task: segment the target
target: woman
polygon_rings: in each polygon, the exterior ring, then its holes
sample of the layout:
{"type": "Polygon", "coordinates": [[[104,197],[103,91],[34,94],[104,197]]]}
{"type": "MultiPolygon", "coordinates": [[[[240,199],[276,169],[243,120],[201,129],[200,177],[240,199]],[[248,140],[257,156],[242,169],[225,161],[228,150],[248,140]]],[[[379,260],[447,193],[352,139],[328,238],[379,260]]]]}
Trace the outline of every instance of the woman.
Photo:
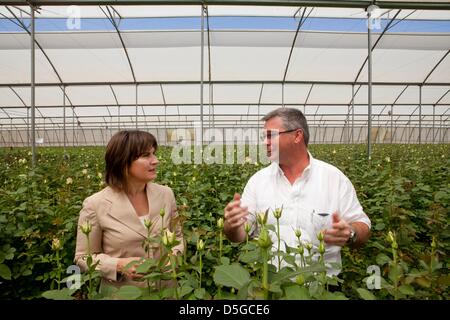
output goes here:
{"type": "Polygon", "coordinates": [[[157,177],[156,169],[159,162],[155,154],[158,145],[155,138],[151,133],[140,131],[120,131],[114,135],[108,143],[105,156],[106,168],[105,178],[107,187],[91,196],[85,200],[79,217],[75,261],[83,271],[87,270],[86,255],[90,252],[93,257],[93,263],[99,262],[96,268],[101,272],[103,280],[118,286],[129,284],[145,286],[146,282],[135,281],[143,276],[135,272],[135,266],[124,268],[130,263],[145,257],[159,258],[159,249],[147,253],[142,245],[148,234],[146,226],[151,221],[150,233],[154,236],[158,236],[162,228],[173,228],[179,244],[172,248],[174,254],[183,253],[184,247],[182,229],[179,224],[175,227],[171,226],[171,222],[177,216],[175,198],[172,190],[168,187],[151,182],[157,177]],[[80,229],[87,221],[92,227],[89,236],[89,251],[87,237],[80,229]],[[161,215],[163,209],[165,214],[161,215]]]}

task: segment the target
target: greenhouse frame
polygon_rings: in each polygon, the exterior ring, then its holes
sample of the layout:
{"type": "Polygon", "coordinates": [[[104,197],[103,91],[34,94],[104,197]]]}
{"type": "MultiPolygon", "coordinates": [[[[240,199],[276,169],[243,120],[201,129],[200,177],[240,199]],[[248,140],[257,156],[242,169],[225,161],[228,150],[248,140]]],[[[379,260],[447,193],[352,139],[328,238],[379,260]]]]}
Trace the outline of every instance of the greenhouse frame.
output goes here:
{"type": "Polygon", "coordinates": [[[307,300],[333,301],[329,308],[321,301],[320,313],[336,317],[336,301],[373,300],[410,303],[405,310],[416,314],[427,303],[450,300],[450,227],[450,0],[259,0],[0,0],[0,298],[15,313],[41,307],[44,314],[62,315],[54,306],[70,307],[67,301],[93,301],[85,305],[89,310],[129,316],[129,302],[141,299],[152,314],[161,309],[163,318],[244,316],[273,318],[318,309],[307,300]],[[161,300],[170,301],[169,308],[161,308],[161,300]]]}
{"type": "Polygon", "coordinates": [[[238,128],[244,130],[237,143],[257,143],[259,138],[250,129],[258,130],[262,127],[261,116],[280,106],[300,108],[310,123],[311,143],[367,143],[369,155],[371,143],[448,143],[450,139],[450,3],[446,1],[276,1],[87,1],[10,1],[0,1],[0,147],[25,146],[59,146],[104,145],[118,129],[136,128],[153,132],[162,145],[173,145],[179,143],[176,129],[191,130],[202,145],[216,141],[211,129],[222,131],[222,143],[229,143],[224,131],[238,128]]]}

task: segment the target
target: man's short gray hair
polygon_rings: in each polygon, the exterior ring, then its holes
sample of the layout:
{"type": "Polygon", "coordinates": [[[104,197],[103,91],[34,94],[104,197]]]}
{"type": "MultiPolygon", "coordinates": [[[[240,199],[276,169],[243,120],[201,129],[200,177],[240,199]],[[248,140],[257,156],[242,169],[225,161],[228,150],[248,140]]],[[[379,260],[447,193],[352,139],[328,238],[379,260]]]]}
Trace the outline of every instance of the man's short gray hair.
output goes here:
{"type": "Polygon", "coordinates": [[[263,121],[267,121],[271,119],[276,117],[280,117],[285,128],[285,130],[292,130],[300,128],[303,132],[304,140],[306,146],[308,146],[309,138],[309,131],[306,119],[304,115],[300,110],[293,108],[279,108],[270,112],[262,118],[263,121]]]}

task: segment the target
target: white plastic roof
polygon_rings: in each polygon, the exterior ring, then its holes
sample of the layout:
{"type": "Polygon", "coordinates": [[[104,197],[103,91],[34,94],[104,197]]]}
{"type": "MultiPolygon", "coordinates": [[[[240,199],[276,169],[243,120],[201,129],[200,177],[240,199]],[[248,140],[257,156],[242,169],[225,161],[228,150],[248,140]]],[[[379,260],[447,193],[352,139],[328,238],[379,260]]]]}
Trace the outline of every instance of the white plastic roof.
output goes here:
{"type": "MultiPolygon", "coordinates": [[[[36,48],[36,89],[37,123],[62,127],[63,103],[68,107],[66,113],[68,123],[75,121],[81,125],[107,126],[109,121],[120,116],[131,124],[137,113],[139,121],[161,121],[160,125],[170,127],[186,121],[199,119],[201,99],[201,55],[200,6],[117,6],[42,6],[36,14],[36,40],[43,50],[36,48]],[[64,22],[76,12],[81,15],[81,30],[68,30],[64,22]],[[105,15],[112,13],[118,26],[119,33],[105,15]],[[66,95],[64,103],[63,87],[66,95]]],[[[263,113],[282,105],[300,107],[309,116],[320,117],[334,124],[347,122],[352,102],[359,123],[367,122],[367,33],[362,27],[367,13],[361,8],[322,8],[231,6],[209,6],[205,19],[203,89],[204,119],[209,125],[236,126],[255,125],[263,113]],[[297,35],[296,30],[303,13],[305,21],[297,35]]],[[[376,45],[373,51],[373,115],[390,118],[391,106],[395,106],[394,115],[418,117],[419,94],[421,85],[423,125],[431,120],[432,112],[445,120],[444,126],[449,126],[450,88],[450,11],[380,9],[382,28],[373,31],[372,43],[376,45]],[[392,29],[382,32],[393,18],[392,29]]],[[[0,126],[26,127],[30,104],[30,35],[13,23],[29,26],[28,6],[0,6],[0,126]]]]}

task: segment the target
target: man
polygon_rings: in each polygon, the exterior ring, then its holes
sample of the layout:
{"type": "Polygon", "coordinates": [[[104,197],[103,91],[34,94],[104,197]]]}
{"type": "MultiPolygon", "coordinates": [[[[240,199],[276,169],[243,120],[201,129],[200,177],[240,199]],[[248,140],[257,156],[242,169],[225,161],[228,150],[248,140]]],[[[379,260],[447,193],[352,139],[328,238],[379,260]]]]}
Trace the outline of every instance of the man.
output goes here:
{"type": "MultiPolygon", "coordinates": [[[[358,201],[354,187],[348,178],[336,167],[314,158],[308,151],[309,132],[306,120],[301,111],[291,108],[279,108],[269,113],[262,119],[265,123],[263,134],[268,156],[272,163],[252,176],[245,187],[242,198],[237,193],[224,210],[224,232],[232,242],[242,242],[247,237],[244,228],[245,222],[252,225],[251,236],[257,236],[255,214],[269,209],[268,223],[275,225],[276,221],[272,213],[277,208],[283,208],[280,224],[280,237],[288,246],[297,247],[298,243],[294,230],[301,230],[301,241],[312,243],[316,252],[318,244],[317,234],[324,229],[324,240],[326,245],[325,262],[341,264],[340,250],[342,246],[359,247],[369,239],[371,223],[358,201]]],[[[335,266],[328,264],[328,275],[337,275],[341,270],[335,266]]]]}

